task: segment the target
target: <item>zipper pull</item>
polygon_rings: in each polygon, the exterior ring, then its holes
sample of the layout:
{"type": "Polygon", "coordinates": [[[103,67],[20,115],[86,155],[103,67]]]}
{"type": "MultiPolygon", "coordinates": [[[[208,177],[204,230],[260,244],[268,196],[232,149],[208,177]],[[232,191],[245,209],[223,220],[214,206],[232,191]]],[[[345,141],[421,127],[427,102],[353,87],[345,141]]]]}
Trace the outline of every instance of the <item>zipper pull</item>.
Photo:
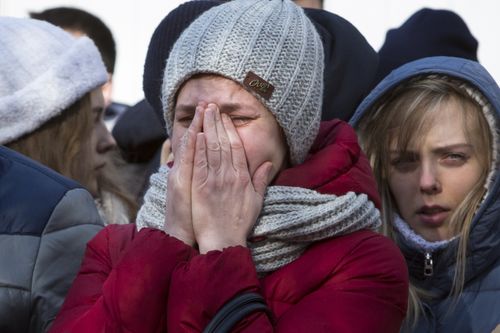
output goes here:
{"type": "Polygon", "coordinates": [[[428,252],[425,253],[424,268],[424,276],[429,277],[433,275],[433,264],[432,253],[428,252]]]}

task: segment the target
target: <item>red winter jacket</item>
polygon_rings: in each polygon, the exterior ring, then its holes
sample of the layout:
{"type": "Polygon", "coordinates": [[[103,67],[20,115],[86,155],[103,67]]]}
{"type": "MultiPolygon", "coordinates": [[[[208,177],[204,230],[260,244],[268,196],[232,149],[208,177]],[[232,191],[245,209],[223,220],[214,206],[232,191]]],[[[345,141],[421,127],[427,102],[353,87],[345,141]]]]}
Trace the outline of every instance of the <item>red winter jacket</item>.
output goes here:
{"type": "MultiPolygon", "coordinates": [[[[98,234],[89,244],[80,271],[50,332],[201,332],[221,307],[235,296],[247,292],[257,292],[262,294],[275,317],[273,324],[264,313],[254,313],[238,323],[235,332],[358,332],[383,333],[398,332],[406,311],[408,291],[408,275],[405,262],[397,247],[384,236],[365,230],[319,242],[311,246],[295,261],[262,278],[258,278],[249,249],[241,246],[231,247],[201,255],[193,248],[159,230],[146,228],[137,233],[134,225],[111,225],[98,234]]],[[[274,184],[302,186],[315,189],[320,192],[342,194],[350,190],[360,193],[367,193],[378,203],[374,182],[366,159],[357,145],[354,132],[344,122],[334,121],[321,125],[322,140],[317,140],[312,151],[317,153],[302,165],[282,172],[274,184]]]]}

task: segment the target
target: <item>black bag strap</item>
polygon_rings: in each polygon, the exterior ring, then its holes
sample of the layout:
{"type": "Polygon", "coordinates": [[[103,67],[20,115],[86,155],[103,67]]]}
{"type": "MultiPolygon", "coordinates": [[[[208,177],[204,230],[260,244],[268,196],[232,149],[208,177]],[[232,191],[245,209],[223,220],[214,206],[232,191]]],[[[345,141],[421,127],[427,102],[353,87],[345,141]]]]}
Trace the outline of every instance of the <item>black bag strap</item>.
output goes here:
{"type": "Polygon", "coordinates": [[[203,333],[227,333],[242,319],[252,313],[259,311],[265,312],[268,317],[273,321],[273,315],[262,296],[257,293],[245,293],[235,297],[225,304],[216,314],[204,330],[203,333]]]}

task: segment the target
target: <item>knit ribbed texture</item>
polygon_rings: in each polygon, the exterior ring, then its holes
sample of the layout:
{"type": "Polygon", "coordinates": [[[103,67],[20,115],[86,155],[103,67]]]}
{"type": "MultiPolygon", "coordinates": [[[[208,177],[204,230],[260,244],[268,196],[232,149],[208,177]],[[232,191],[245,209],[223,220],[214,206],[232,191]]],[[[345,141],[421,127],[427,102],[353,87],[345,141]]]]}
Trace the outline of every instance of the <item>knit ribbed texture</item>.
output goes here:
{"type": "Polygon", "coordinates": [[[400,216],[396,214],[393,220],[393,226],[398,233],[402,236],[406,244],[415,249],[420,251],[429,252],[433,252],[447,247],[454,238],[447,240],[437,241],[433,242],[425,240],[422,236],[415,233],[413,229],[411,229],[407,222],[403,220],[400,216]]]}
{"type": "MultiPolygon", "coordinates": [[[[267,189],[262,210],[253,230],[249,236],[249,240],[266,238],[262,241],[248,242],[248,246],[251,250],[257,272],[264,273],[274,271],[298,258],[310,244],[325,239],[350,233],[363,229],[377,229],[381,224],[379,212],[365,194],[356,195],[353,191],[341,196],[320,194],[315,191],[297,187],[271,186],[267,189]]],[[[157,173],[151,176],[150,187],[144,198],[144,203],[139,212],[136,222],[138,230],[147,227],[163,230],[165,221],[167,181],[169,168],[163,165],[157,173]]]]}
{"type": "Polygon", "coordinates": [[[49,120],[57,116],[64,110],[90,91],[106,82],[107,78],[107,73],[99,52],[92,41],[86,37],[75,38],[61,29],[43,21],[22,18],[0,17],[0,144],[6,144],[34,131],[49,120]]]}
{"type": "Polygon", "coordinates": [[[323,84],[323,48],[320,38],[313,25],[300,8],[289,0],[234,0],[212,8],[201,15],[184,31],[175,44],[167,61],[163,83],[163,102],[167,131],[171,135],[175,100],[179,87],[193,75],[201,73],[217,74],[233,80],[243,85],[247,73],[252,72],[272,85],[274,90],[268,100],[253,90],[247,89],[272,113],[283,130],[290,150],[290,156],[292,164],[299,164],[304,160],[319,129],[323,84]]]}

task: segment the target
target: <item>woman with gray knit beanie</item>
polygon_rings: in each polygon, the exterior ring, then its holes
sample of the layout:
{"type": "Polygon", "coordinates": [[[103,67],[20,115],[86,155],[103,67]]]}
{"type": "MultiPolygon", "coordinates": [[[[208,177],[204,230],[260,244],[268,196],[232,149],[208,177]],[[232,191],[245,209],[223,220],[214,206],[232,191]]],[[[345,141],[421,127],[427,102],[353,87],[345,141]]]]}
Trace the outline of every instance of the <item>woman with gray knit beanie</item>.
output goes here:
{"type": "Polygon", "coordinates": [[[335,120],[320,124],[323,83],[323,48],[318,34],[302,9],[288,0],[235,0],[212,8],[201,15],[182,33],[169,55],[164,72],[162,98],[167,129],[172,141],[173,161],[151,177],[150,186],[135,225],[108,226],[91,241],[80,272],[52,328],[52,332],[125,331],[150,332],[272,332],[398,332],[406,312],[408,285],[406,268],[400,252],[389,240],[373,231],[380,226],[379,199],[368,161],[359,148],[353,130],[343,122],[335,120]]]}

